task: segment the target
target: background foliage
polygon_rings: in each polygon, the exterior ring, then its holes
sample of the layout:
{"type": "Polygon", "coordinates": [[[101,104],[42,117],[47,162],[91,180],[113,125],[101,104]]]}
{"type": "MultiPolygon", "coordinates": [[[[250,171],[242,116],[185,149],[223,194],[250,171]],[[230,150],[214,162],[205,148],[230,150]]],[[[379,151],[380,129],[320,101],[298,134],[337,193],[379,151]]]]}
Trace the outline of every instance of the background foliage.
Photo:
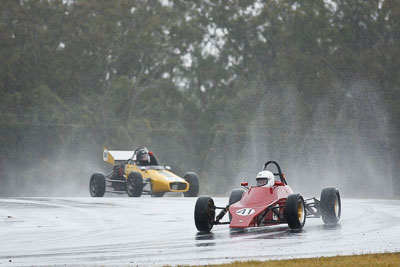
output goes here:
{"type": "MultiPolygon", "coordinates": [[[[400,189],[398,174],[400,139],[400,6],[397,0],[343,0],[319,1],[297,0],[144,1],[91,1],[87,0],[55,1],[5,0],[0,7],[0,170],[0,196],[41,195],[86,195],[89,174],[102,168],[101,153],[103,145],[116,149],[133,149],[139,146],[146,146],[155,152],[161,162],[172,166],[177,173],[193,170],[200,174],[203,194],[225,194],[241,179],[252,181],[264,160],[275,159],[280,161],[294,185],[300,188],[305,178],[322,186],[326,183],[341,185],[349,196],[353,193],[348,187],[357,187],[362,180],[361,192],[385,197],[386,191],[374,188],[378,179],[389,183],[397,196],[400,189]]],[[[363,196],[359,190],[354,196],[363,196]]]]}

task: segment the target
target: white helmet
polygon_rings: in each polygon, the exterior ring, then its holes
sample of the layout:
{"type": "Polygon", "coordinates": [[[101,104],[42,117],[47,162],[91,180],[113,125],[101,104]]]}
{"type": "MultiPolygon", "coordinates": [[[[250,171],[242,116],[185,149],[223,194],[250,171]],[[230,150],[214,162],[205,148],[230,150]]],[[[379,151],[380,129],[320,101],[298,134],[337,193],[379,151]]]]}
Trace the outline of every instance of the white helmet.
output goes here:
{"type": "Polygon", "coordinates": [[[264,186],[271,187],[275,184],[275,180],[274,175],[271,171],[267,171],[266,170],[259,172],[256,177],[257,185],[260,186],[264,186]]]}

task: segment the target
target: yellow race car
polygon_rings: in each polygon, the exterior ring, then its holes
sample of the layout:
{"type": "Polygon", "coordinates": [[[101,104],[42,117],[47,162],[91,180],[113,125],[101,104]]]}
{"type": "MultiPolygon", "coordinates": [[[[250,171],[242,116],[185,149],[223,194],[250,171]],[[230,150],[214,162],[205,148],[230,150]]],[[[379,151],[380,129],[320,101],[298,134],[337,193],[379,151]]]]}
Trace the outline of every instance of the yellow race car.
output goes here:
{"type": "Polygon", "coordinates": [[[112,171],[105,175],[101,173],[95,173],[91,176],[89,188],[92,197],[103,197],[105,192],[121,194],[127,193],[129,197],[139,197],[143,194],[147,194],[156,197],[161,197],[167,192],[182,192],[187,197],[197,197],[199,190],[199,180],[197,174],[193,172],[186,173],[182,178],[171,172],[169,166],[160,166],[157,161],[153,153],[144,148],[139,148],[133,151],[128,151],[114,150],[110,151],[104,148],[103,153],[103,160],[113,166],[112,171]]]}

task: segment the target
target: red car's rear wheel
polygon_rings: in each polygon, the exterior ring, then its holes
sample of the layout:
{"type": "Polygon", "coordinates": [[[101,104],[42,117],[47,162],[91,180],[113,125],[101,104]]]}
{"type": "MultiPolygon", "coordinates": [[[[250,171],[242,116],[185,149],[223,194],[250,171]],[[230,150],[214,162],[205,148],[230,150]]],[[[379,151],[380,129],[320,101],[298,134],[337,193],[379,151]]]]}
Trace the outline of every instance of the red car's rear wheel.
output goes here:
{"type": "Polygon", "coordinates": [[[323,220],[325,224],[335,225],[339,221],[341,214],[341,201],[339,191],[334,187],[327,187],[329,188],[324,188],[321,193],[321,197],[320,201],[321,211],[322,220],[323,220]]]}
{"type": "MultiPolygon", "coordinates": [[[[235,189],[230,193],[229,202],[229,206],[230,206],[235,203],[241,200],[243,195],[245,192],[245,190],[241,189],[235,189]]],[[[229,221],[233,220],[232,219],[232,216],[230,212],[229,213],[229,221]]]]}

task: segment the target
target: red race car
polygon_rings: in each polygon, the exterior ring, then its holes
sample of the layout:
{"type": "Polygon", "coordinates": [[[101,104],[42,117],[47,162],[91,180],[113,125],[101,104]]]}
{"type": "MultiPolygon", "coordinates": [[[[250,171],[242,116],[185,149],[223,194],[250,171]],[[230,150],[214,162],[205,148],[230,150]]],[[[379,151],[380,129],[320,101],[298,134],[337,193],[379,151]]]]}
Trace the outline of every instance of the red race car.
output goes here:
{"type": "Polygon", "coordinates": [[[305,199],[299,194],[295,194],[292,189],[288,186],[284,175],[278,163],[274,161],[269,161],[264,164],[263,170],[256,176],[257,186],[248,187],[248,183],[240,183],[247,190],[241,189],[236,189],[231,192],[229,199],[229,204],[225,207],[216,207],[212,198],[208,196],[200,196],[197,200],[195,207],[194,216],[196,226],[199,231],[204,232],[210,231],[214,225],[225,224],[229,224],[231,228],[242,228],[266,226],[287,223],[292,230],[301,230],[305,224],[306,218],[317,218],[321,217],[325,224],[335,225],[339,221],[341,213],[341,201],[339,191],[334,187],[330,187],[322,189],[320,201],[315,198],[305,199]],[[274,173],[266,169],[270,165],[275,165],[278,172],[274,173]],[[220,221],[229,212],[229,221],[225,222],[220,221]],[[217,216],[216,215],[216,210],[221,210],[217,216]]]}

